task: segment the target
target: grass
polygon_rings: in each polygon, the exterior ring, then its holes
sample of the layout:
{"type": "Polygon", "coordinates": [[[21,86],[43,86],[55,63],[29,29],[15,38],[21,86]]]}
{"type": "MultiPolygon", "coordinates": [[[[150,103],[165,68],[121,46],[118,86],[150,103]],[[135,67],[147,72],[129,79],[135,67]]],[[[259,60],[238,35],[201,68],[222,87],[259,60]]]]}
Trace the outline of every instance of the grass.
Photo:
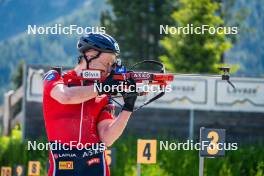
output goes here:
{"type": "MultiPolygon", "coordinates": [[[[225,157],[211,159],[205,158],[204,173],[205,176],[247,176],[264,176],[264,152],[263,145],[252,145],[250,146],[240,146],[238,151],[227,151],[225,157]]],[[[141,165],[142,176],[191,176],[198,175],[199,162],[198,151],[184,151],[180,150],[170,151],[159,151],[159,146],[158,148],[157,164],[141,165]]],[[[28,161],[33,160],[37,160],[41,162],[41,175],[45,175],[48,156],[48,151],[28,151],[26,143],[22,143],[21,138],[21,133],[19,129],[13,129],[11,137],[0,137],[0,166],[12,166],[17,164],[21,164],[27,166],[28,161]]],[[[136,176],[137,174],[136,153],[137,139],[130,135],[126,135],[119,140],[111,147],[116,148],[116,154],[115,165],[111,167],[111,173],[115,176],[136,176]]]]}

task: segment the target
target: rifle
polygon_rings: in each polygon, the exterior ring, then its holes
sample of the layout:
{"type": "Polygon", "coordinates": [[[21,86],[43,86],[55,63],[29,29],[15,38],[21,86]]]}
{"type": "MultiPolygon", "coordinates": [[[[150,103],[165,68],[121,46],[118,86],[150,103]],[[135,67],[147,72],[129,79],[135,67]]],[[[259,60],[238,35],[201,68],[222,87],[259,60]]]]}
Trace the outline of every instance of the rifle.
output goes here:
{"type": "MultiPolygon", "coordinates": [[[[166,73],[165,65],[160,62],[153,60],[144,60],[135,64],[127,70],[125,66],[121,64],[121,60],[119,59],[115,65],[113,76],[113,80],[123,81],[125,82],[131,79],[136,83],[142,83],[150,85],[155,85],[160,86],[160,93],[151,98],[135,109],[134,112],[149,104],[160,98],[165,94],[165,90],[161,87],[167,86],[169,82],[172,82],[177,75],[190,76],[205,76],[200,74],[170,74],[166,73]],[[158,66],[159,68],[158,72],[156,72],[134,71],[135,67],[144,64],[153,64],[158,66]]],[[[102,70],[94,69],[89,69],[87,70],[83,70],[81,76],[76,77],[70,76],[70,78],[73,79],[96,82],[102,82],[102,70]]],[[[235,90],[235,87],[230,80],[230,67],[221,67],[218,69],[224,73],[221,76],[222,80],[226,80],[235,90]]],[[[119,98],[125,96],[141,96],[146,94],[143,92],[138,92],[134,93],[126,94],[121,96],[117,96],[111,95],[110,98],[120,106],[123,106],[115,100],[115,98],[119,98]]],[[[62,74],[62,67],[55,67],[51,68],[62,74]]],[[[65,74],[64,73],[63,77],[69,77],[69,75],[65,74]]],[[[208,76],[214,76],[213,74],[208,76]]],[[[215,75],[218,77],[221,75],[215,75]]]]}

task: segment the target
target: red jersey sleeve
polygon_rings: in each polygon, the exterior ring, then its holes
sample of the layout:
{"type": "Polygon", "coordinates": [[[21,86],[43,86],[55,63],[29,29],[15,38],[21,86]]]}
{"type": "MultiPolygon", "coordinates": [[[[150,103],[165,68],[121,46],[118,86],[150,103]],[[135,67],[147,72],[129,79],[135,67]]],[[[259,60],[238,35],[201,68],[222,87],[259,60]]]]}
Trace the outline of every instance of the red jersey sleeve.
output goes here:
{"type": "Polygon", "coordinates": [[[54,87],[58,84],[63,84],[63,81],[60,75],[57,71],[53,70],[50,70],[50,71],[46,73],[43,79],[44,83],[43,81],[43,94],[46,95],[50,95],[50,93],[53,87],[54,87]]]}
{"type": "Polygon", "coordinates": [[[97,120],[97,124],[102,121],[108,119],[114,119],[115,118],[113,114],[108,110],[103,110],[99,115],[98,119],[97,120]]]}

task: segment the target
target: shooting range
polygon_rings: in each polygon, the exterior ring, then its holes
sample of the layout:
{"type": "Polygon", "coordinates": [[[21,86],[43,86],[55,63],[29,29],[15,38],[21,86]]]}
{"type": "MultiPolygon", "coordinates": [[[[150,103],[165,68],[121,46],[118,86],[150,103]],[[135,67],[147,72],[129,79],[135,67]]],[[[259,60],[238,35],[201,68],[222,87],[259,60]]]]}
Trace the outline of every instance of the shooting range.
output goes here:
{"type": "Polygon", "coordinates": [[[0,176],[26,176],[75,175],[105,176],[144,176],[264,176],[264,15],[264,1],[228,0],[158,0],[130,1],[108,0],[38,0],[0,0],[0,91],[0,176]],[[49,142],[67,145],[69,141],[81,143],[106,143],[104,154],[95,152],[88,156],[90,148],[76,154],[75,149],[61,154],[57,150],[53,152],[49,142]],[[60,74],[66,86],[60,85],[53,90],[55,83],[60,74]],[[97,84],[97,92],[91,91],[91,87],[79,87],[97,84]],[[136,84],[131,93],[123,93],[136,84]],[[223,145],[228,148],[220,149],[216,147],[223,145]],[[44,81],[49,90],[45,90],[44,81]]]}
{"type": "MultiPolygon", "coordinates": [[[[264,109],[264,79],[242,78],[232,78],[232,82],[237,87],[234,89],[224,81],[219,78],[202,77],[191,77],[175,75],[174,81],[172,83],[172,92],[166,94],[160,99],[148,105],[134,115],[142,122],[138,123],[136,118],[132,118],[130,122],[127,131],[141,135],[141,133],[148,134],[147,137],[152,137],[159,132],[164,131],[171,135],[175,135],[180,138],[199,139],[199,129],[204,121],[208,127],[220,128],[224,126],[229,133],[230,140],[235,140],[239,139],[239,142],[246,142],[252,140],[258,140],[264,132],[264,127],[262,115],[264,109]],[[251,122],[254,117],[254,123],[251,122]],[[149,124],[146,128],[145,124],[149,124]],[[173,128],[167,128],[168,126],[173,128]]],[[[42,77],[49,67],[28,65],[26,67],[24,85],[24,97],[23,113],[26,118],[22,118],[23,126],[23,139],[29,138],[34,139],[45,134],[42,110],[42,77]]],[[[154,94],[140,97],[138,103],[140,104],[154,94]]]]}

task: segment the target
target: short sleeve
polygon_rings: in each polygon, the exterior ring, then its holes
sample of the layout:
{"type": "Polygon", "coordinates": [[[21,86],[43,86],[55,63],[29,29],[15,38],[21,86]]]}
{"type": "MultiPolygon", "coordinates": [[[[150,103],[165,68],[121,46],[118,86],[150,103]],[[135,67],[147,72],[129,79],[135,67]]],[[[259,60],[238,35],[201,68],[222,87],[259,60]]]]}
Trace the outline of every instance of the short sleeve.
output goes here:
{"type": "Polygon", "coordinates": [[[103,110],[100,114],[97,120],[97,124],[102,121],[108,119],[114,119],[115,118],[113,114],[110,112],[106,110],[103,110]]]}
{"type": "Polygon", "coordinates": [[[57,71],[53,70],[51,70],[45,74],[43,80],[43,94],[48,95],[50,95],[50,92],[54,86],[55,87],[58,84],[63,84],[63,81],[60,75],[57,71]]]}

